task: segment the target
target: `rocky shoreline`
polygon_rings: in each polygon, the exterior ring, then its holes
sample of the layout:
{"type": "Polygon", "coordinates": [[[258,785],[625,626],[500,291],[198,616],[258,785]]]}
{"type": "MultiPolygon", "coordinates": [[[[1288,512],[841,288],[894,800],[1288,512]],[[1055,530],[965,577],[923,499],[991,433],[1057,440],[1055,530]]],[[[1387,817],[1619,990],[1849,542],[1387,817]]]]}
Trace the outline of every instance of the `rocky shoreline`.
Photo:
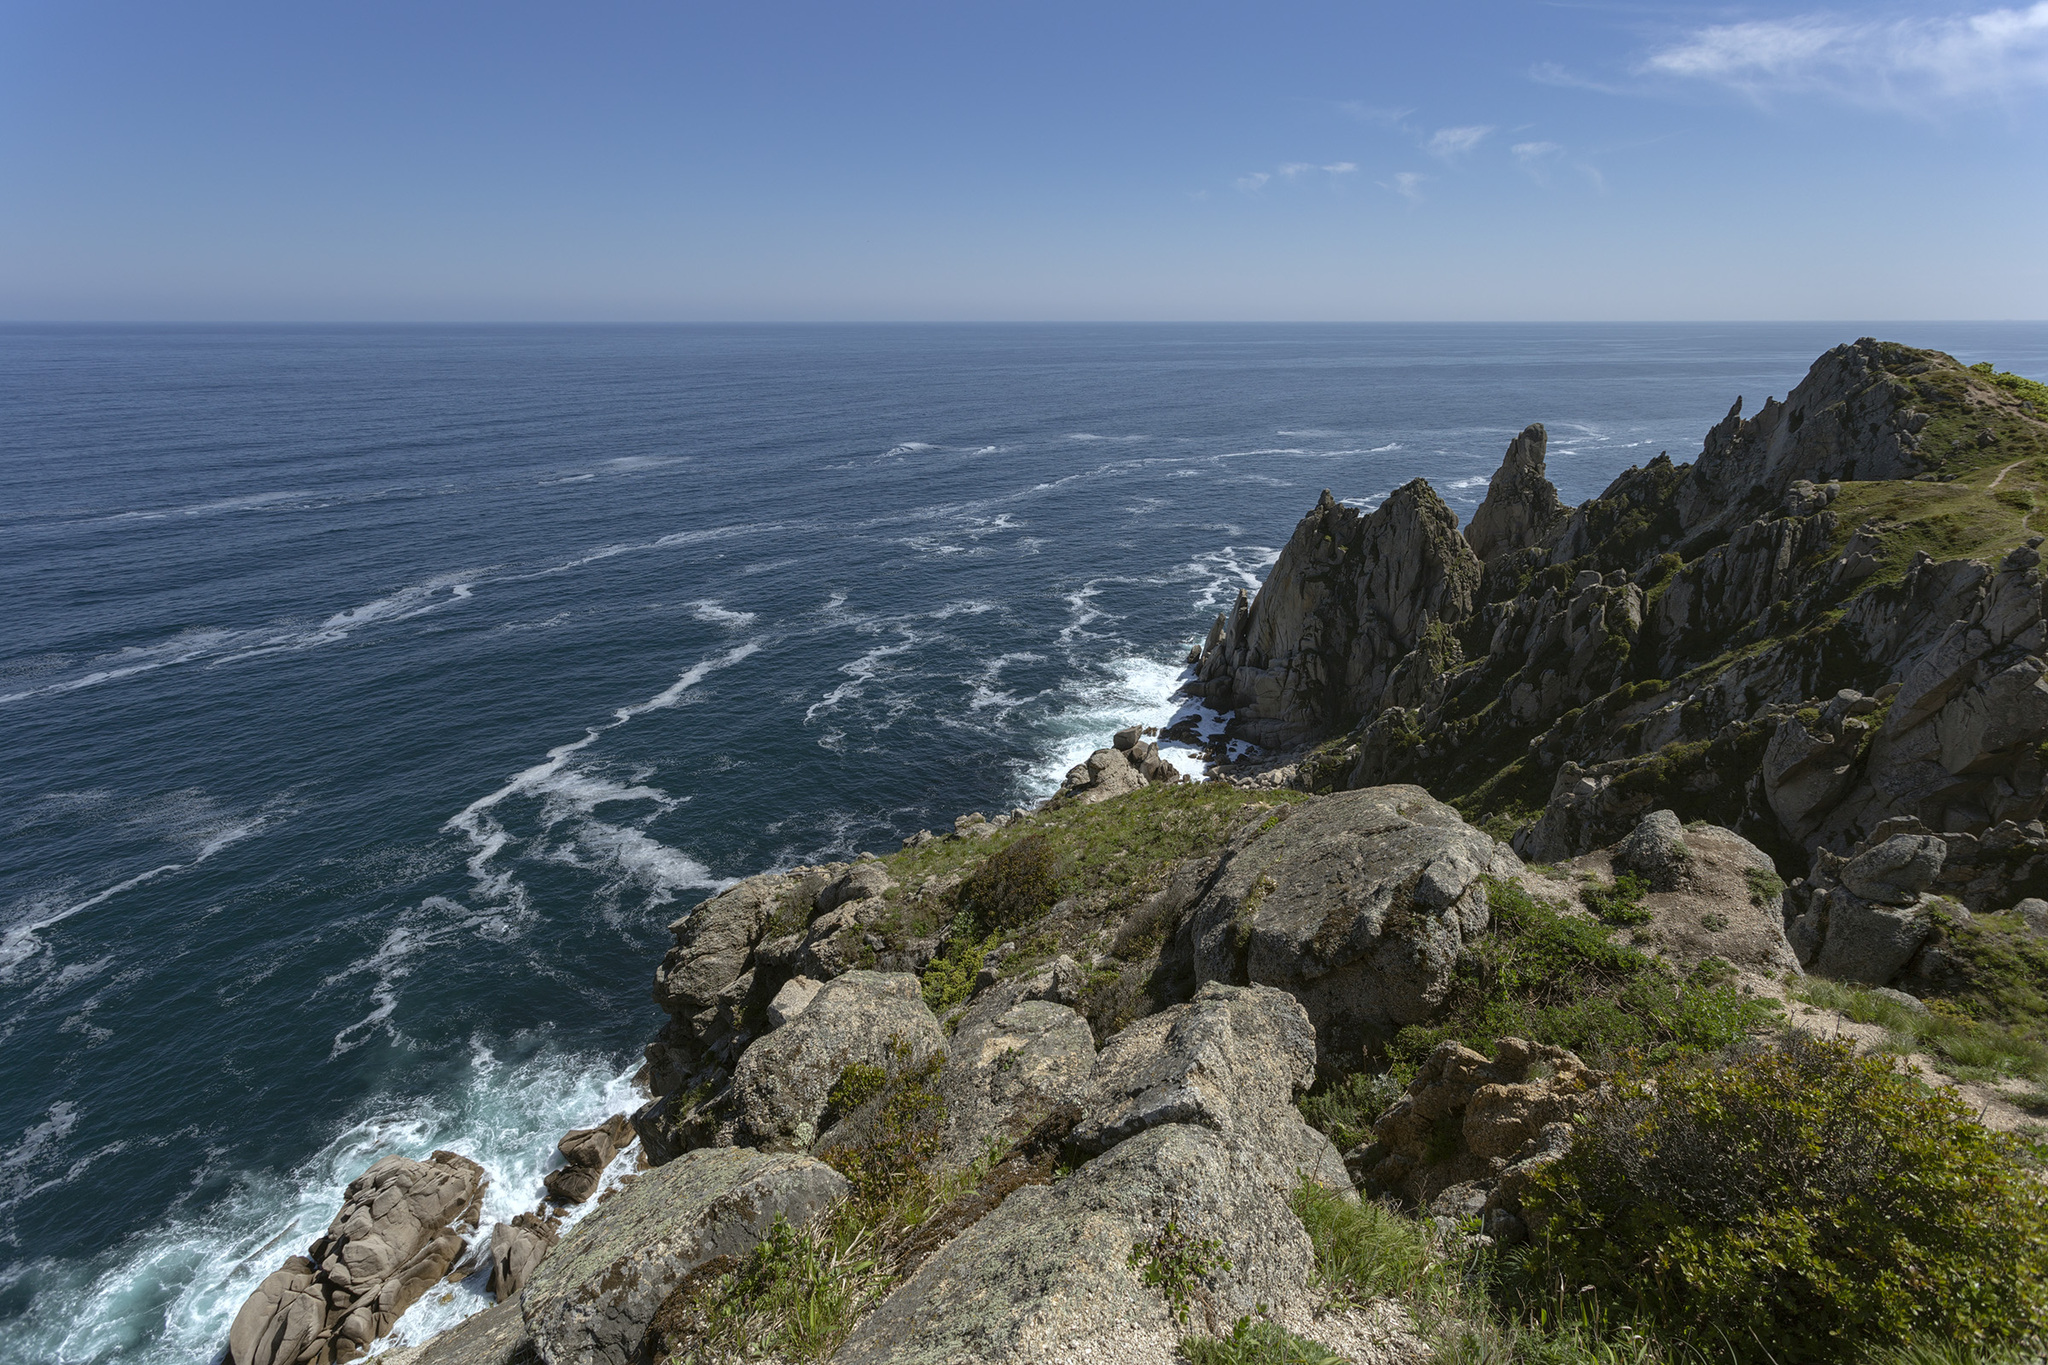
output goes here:
{"type": "Polygon", "coordinates": [[[1263,1333],[1357,1363],[1430,1358],[1425,1309],[1335,1271],[1329,1220],[1412,1217],[1435,1262],[1545,1244],[1545,1215],[1526,1205],[1584,1126],[1653,1063],[1746,1056],[1826,981],[1837,1019],[1919,1009],[1916,1061],[1935,1082],[2048,1109],[2048,782],[2048,638],[2033,497],[2048,475],[2048,388],[1868,339],[1827,353],[1798,387],[1745,421],[1739,399],[1690,465],[1660,457],[1571,509],[1545,477],[1542,426],[1517,436],[1467,527],[1418,479],[1365,515],[1323,494],[1255,597],[1242,594],[1190,658],[1189,693],[1255,754],[1190,783],[1135,726],[1086,759],[1042,806],[916,833],[895,854],[749,877],[678,918],[652,990],[669,1021],[646,1049],[644,1106],[563,1138],[539,1207],[476,1238],[482,1172],[457,1154],[385,1158],[355,1182],[327,1234],[264,1281],[233,1325],[231,1365],[328,1365],[362,1355],[422,1293],[487,1264],[496,1307],[386,1359],[404,1365],[796,1359],[852,1362],[1166,1360],[1263,1333]],[[565,1234],[559,1210],[599,1199],[565,1234]]]}

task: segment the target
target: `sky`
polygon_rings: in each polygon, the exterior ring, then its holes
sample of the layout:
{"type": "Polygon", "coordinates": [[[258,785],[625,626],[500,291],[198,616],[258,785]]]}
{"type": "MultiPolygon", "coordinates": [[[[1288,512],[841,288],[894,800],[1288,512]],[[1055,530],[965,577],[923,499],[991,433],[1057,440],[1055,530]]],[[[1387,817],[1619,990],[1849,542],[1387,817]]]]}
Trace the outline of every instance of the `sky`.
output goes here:
{"type": "Polygon", "coordinates": [[[776,321],[781,320],[1882,320],[2048,319],[2048,4],[1892,4],[1379,3],[996,3],[629,3],[0,0],[0,320],[776,321]]]}

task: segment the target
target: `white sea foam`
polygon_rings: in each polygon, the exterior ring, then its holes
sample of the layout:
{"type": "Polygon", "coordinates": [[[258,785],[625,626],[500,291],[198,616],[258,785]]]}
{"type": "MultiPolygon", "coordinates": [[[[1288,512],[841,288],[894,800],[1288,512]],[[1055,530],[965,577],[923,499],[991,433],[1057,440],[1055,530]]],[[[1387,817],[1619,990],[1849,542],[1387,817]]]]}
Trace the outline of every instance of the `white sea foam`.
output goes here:
{"type": "MultiPolygon", "coordinates": [[[[1183,668],[1138,656],[1126,656],[1109,661],[1106,676],[1099,670],[1088,676],[1071,676],[1060,688],[1068,703],[1043,721],[1039,759],[1027,766],[1019,777],[1018,794],[1026,801],[1042,799],[1055,791],[1073,766],[1107,743],[1113,731],[1134,724],[1164,728],[1177,713],[1176,693],[1188,676],[1183,668]]],[[[1168,743],[1161,750],[1170,753],[1182,747],[1168,743]]],[[[1189,763],[1175,759],[1183,771],[1190,771],[1189,763]]]]}
{"type": "Polygon", "coordinates": [[[727,610],[718,601],[706,599],[692,603],[693,612],[697,619],[735,629],[743,628],[752,624],[756,619],[756,613],[727,610]]]}
{"type": "MultiPolygon", "coordinates": [[[[261,1170],[236,1173],[227,1195],[196,1214],[171,1213],[162,1223],[84,1261],[14,1258],[0,1274],[0,1289],[26,1299],[27,1308],[0,1338],[0,1365],[82,1365],[114,1359],[183,1365],[217,1360],[235,1311],[263,1277],[318,1236],[337,1210],[346,1184],[382,1155],[421,1157],[445,1148],[479,1161],[488,1176],[478,1235],[466,1264],[479,1258],[493,1223],[537,1206],[544,1193],[541,1178],[556,1163],[552,1144],[569,1128],[589,1126],[640,1102],[630,1080],[638,1064],[613,1057],[561,1054],[544,1045],[530,1058],[508,1057],[479,1037],[471,1040],[464,1078],[444,1098],[368,1101],[309,1158],[288,1171],[261,1170]]],[[[92,1114],[60,1102],[0,1160],[0,1191],[17,1181],[48,1182],[102,1152],[76,1155],[67,1141],[90,1130],[92,1114]]],[[[377,1351],[415,1343],[489,1305],[482,1268],[462,1282],[435,1287],[405,1314],[377,1351]]],[[[633,1167],[631,1148],[606,1173],[607,1186],[633,1167]]],[[[568,1212],[571,1224],[595,1207],[595,1199],[568,1212]]],[[[194,1183],[217,1180],[218,1172],[199,1171],[194,1183]]]]}
{"type": "Polygon", "coordinates": [[[917,634],[905,627],[898,627],[901,637],[898,643],[873,647],[854,660],[840,666],[837,671],[847,677],[848,681],[838,684],[806,709],[803,724],[808,725],[819,715],[832,713],[846,700],[863,696],[867,685],[875,680],[884,670],[884,661],[908,652],[918,644],[917,634]]]}
{"type": "MultiPolygon", "coordinates": [[[[621,785],[601,774],[573,766],[572,760],[604,734],[648,713],[674,707],[710,673],[738,664],[758,651],[764,642],[755,639],[692,665],[655,696],[616,709],[610,722],[586,728],[583,737],[548,750],[543,761],[517,773],[500,788],[472,802],[443,825],[443,830],[462,834],[471,844],[467,867],[479,906],[478,919],[516,933],[531,916],[528,894],[511,869],[494,867],[497,856],[514,838],[492,812],[514,796],[540,797],[544,830],[570,819],[588,819],[600,804],[647,799],[666,811],[676,802],[658,789],[641,784],[621,785]]],[[[675,888],[694,883],[676,881],[675,888]]]]}
{"type": "Polygon", "coordinates": [[[294,490],[250,495],[187,505],[168,509],[131,511],[112,515],[102,520],[120,521],[164,519],[175,516],[195,516],[265,508],[281,502],[312,497],[312,493],[294,490]]]}

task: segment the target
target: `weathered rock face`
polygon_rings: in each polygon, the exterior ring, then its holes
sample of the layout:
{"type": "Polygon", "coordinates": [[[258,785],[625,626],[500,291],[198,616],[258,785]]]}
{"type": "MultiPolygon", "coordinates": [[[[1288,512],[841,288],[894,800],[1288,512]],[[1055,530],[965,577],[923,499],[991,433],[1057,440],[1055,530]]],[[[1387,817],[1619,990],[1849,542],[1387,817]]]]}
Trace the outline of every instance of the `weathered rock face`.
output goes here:
{"type": "Polygon", "coordinates": [[[1067,1139],[1071,1149],[1084,1154],[1098,1154],[1150,1128],[1168,1124],[1193,1124],[1261,1143],[1270,1154],[1329,1184],[1343,1185],[1341,1161],[1326,1137],[1305,1125],[1292,1101],[1315,1080],[1316,1036],[1301,1005],[1285,992],[1265,986],[1236,987],[1210,982],[1192,1000],[1136,1022],[1106,1042],[1081,1105],[1083,1117],[1067,1139]]]}
{"type": "Polygon", "coordinates": [[[531,1365],[536,1357],[517,1303],[500,1301],[496,1306],[474,1315],[420,1345],[395,1349],[377,1357],[378,1365],[531,1365]]]}
{"type": "Polygon", "coordinates": [[[293,1257],[261,1284],[239,1311],[229,1335],[229,1356],[234,1365],[325,1365],[359,1356],[458,1261],[466,1245],[464,1233],[475,1229],[485,1180],[481,1166],[452,1152],[436,1152],[425,1162],[392,1155],[379,1160],[348,1186],[340,1212],[305,1257],[293,1257]]]}
{"type": "Polygon", "coordinates": [[[804,1150],[815,1140],[831,1089],[848,1065],[916,1065],[944,1049],[944,1035],[923,1000],[917,978],[909,974],[852,971],[827,983],[797,1019],[751,1044],[735,1068],[731,1088],[732,1138],[741,1145],[778,1150],[804,1150]]]}
{"type": "Polygon", "coordinates": [[[1464,531],[1466,540],[1480,560],[1490,562],[1506,552],[1537,547],[1559,529],[1570,514],[1545,474],[1547,432],[1541,423],[1529,425],[1509,446],[1502,464],[1490,481],[1487,495],[1464,531]]]}
{"type": "Polygon", "coordinates": [[[946,1164],[959,1166],[980,1157],[994,1145],[1018,1141],[1055,1110],[1085,1100],[1097,1057],[1092,1032],[1086,1021],[1069,1006],[1046,999],[1027,999],[1009,1003],[999,999],[976,1002],[964,1015],[950,1040],[936,1086],[947,1107],[946,1164]]]}
{"type": "Polygon", "coordinates": [[[1441,1043],[1426,1060],[1405,1094],[1375,1125],[1375,1141],[1347,1155],[1345,1160],[1368,1190],[1395,1195],[1445,1216],[1486,1218],[1486,1233],[1506,1242],[1519,1239],[1519,1196],[1531,1172],[1569,1149],[1571,1120],[1585,1107],[1604,1078],[1566,1050],[1505,1037],[1496,1042],[1494,1060],[1454,1042],[1441,1043]]]}
{"type": "Polygon", "coordinates": [[[1203,893],[1184,916],[1174,948],[1196,980],[1267,984],[1285,990],[1304,1005],[1325,1067],[1356,1067],[1359,1048],[1407,1024],[1422,1022],[1440,1005],[1465,942],[1486,928],[1489,916],[1482,874],[1511,875],[1521,869],[1512,853],[1416,786],[1390,786],[1314,799],[1276,812],[1269,823],[1232,842],[1203,893]]]}
{"type": "Polygon", "coordinates": [[[1684,970],[1715,957],[1741,970],[1775,976],[1801,969],[1785,933],[1784,888],[1768,855],[1732,831],[1705,824],[1681,826],[1670,810],[1652,811],[1623,842],[1611,850],[1597,851],[1562,865],[1566,877],[1634,872],[1653,888],[1642,903],[1649,920],[1632,930],[1632,939],[1684,970]]]}
{"type": "Polygon", "coordinates": [[[1118,733],[1113,747],[1098,750],[1070,771],[1049,804],[1054,806],[1095,804],[1147,785],[1169,784],[1183,777],[1172,763],[1160,755],[1156,741],[1145,739],[1137,726],[1118,733]]]}
{"type": "Polygon", "coordinates": [[[847,1191],[846,1181],[828,1166],[808,1158],[727,1148],[695,1150],[639,1177],[584,1218],[536,1270],[519,1302],[527,1331],[544,1365],[639,1365],[649,1329],[661,1301],[690,1273],[719,1257],[742,1257],[766,1236],[778,1216],[801,1227],[847,1191]]]}
{"type": "Polygon", "coordinates": [[[1339,504],[1328,492],[1296,529],[1254,602],[1243,598],[1211,628],[1190,689],[1219,711],[1235,710],[1231,733],[1267,748],[1288,748],[1345,728],[1397,698],[1419,699],[1435,672],[1455,663],[1452,629],[1468,617],[1482,566],[1458,531],[1455,517],[1425,481],[1417,480],[1396,490],[1370,515],[1339,504]]]}
{"type": "Polygon", "coordinates": [[[1221,1331],[1259,1305],[1292,1302],[1311,1281],[1314,1252],[1287,1200],[1297,1182],[1295,1169],[1252,1143],[1198,1126],[1171,1124],[1146,1130],[1053,1185],[1027,1186],[938,1252],[860,1325],[833,1359],[846,1365],[955,1365],[959,1362],[1062,1363],[1084,1358],[1163,1357],[1179,1332],[1159,1291],[1145,1286],[1130,1264],[1134,1245],[1151,1246],[1171,1218],[1180,1234],[1217,1242],[1232,1264],[1201,1279],[1192,1311],[1221,1331]]]}

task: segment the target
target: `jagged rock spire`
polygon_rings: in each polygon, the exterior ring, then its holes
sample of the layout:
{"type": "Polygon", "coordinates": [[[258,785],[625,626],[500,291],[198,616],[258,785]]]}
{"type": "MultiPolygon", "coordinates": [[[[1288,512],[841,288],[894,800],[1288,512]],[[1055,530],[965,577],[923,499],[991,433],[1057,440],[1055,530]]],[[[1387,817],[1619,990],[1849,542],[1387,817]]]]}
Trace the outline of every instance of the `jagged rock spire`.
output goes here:
{"type": "Polygon", "coordinates": [[[1509,444],[1503,462],[1490,481],[1487,497],[1472,517],[1463,535],[1481,561],[1490,561],[1502,553],[1538,544],[1569,515],[1544,470],[1548,436],[1542,423],[1530,425],[1509,444]]]}

